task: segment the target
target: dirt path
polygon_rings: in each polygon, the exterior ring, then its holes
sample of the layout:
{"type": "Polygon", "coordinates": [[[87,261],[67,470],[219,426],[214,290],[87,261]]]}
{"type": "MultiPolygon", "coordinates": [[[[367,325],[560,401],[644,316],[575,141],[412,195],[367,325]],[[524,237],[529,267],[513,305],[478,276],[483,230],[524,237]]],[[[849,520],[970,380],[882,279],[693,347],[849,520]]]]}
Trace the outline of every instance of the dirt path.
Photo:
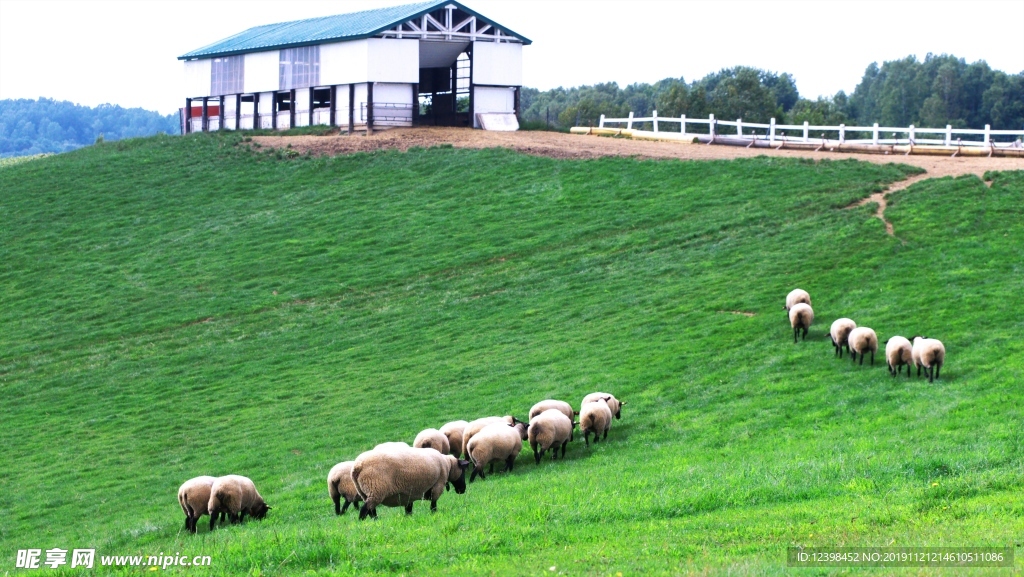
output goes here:
{"type": "Polygon", "coordinates": [[[338,155],[387,149],[407,150],[413,147],[427,147],[449,144],[457,148],[483,148],[504,147],[528,154],[557,158],[583,159],[610,156],[620,156],[650,159],[728,159],[759,156],[805,157],[819,159],[854,159],[881,164],[902,163],[923,168],[926,172],[893,184],[883,192],[875,193],[846,208],[852,208],[873,202],[879,204],[874,216],[884,221],[888,235],[895,237],[893,225],[885,217],[888,195],[925,179],[973,174],[982,179],[985,172],[992,170],[1024,170],[1024,158],[955,157],[900,155],[881,155],[790,150],[750,149],[740,147],[673,142],[643,141],[628,139],[536,131],[504,132],[489,132],[464,128],[418,127],[383,131],[373,135],[287,136],[256,136],[253,141],[271,148],[289,148],[301,153],[309,152],[318,155],[338,155]]]}

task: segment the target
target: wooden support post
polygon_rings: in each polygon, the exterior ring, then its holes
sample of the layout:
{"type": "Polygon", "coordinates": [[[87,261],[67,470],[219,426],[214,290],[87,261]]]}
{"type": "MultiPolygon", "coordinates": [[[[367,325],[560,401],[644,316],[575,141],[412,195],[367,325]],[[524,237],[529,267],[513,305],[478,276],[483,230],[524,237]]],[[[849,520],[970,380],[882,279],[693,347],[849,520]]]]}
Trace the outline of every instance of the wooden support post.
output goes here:
{"type": "Polygon", "coordinates": [[[714,139],[715,135],[715,121],[714,114],[709,114],[709,134],[712,140],[714,139]]]}
{"type": "Polygon", "coordinates": [[[192,115],[191,117],[192,109],[192,98],[186,98],[186,104],[184,113],[185,115],[185,124],[184,133],[187,134],[191,133],[192,129],[191,124],[192,115]]]}
{"type": "Polygon", "coordinates": [[[218,131],[224,130],[225,112],[225,99],[223,95],[219,97],[218,126],[218,131]]]}
{"type": "Polygon", "coordinates": [[[354,123],[354,108],[355,92],[355,88],[354,84],[349,84],[349,97],[348,101],[349,105],[348,116],[348,134],[351,135],[354,129],[353,127],[354,123]]]}
{"type": "Polygon", "coordinates": [[[601,114],[599,120],[599,128],[604,128],[605,116],[604,114],[601,114]]]}
{"type": "Polygon", "coordinates": [[[521,87],[517,86],[514,90],[514,110],[517,122],[518,123],[520,122],[521,110],[521,87]]]}
{"type": "MultiPolygon", "coordinates": [[[[469,85],[469,104],[468,108],[469,118],[469,127],[473,129],[476,125],[474,92],[475,92],[473,79],[474,75],[474,63],[472,43],[467,52],[470,70],[469,85]]],[[[514,96],[514,107],[517,119],[518,121],[518,87],[514,96]]]]}
{"type": "Polygon", "coordinates": [[[736,121],[737,136],[741,137],[743,136],[742,129],[742,119],[738,118],[736,121]]]}
{"type": "Polygon", "coordinates": [[[234,130],[240,130],[241,128],[240,124],[241,116],[240,110],[241,106],[241,94],[235,94],[235,119],[234,130]]]}
{"type": "Polygon", "coordinates": [[[367,106],[366,129],[366,133],[368,136],[373,134],[373,88],[374,82],[367,82],[367,106]]]}
{"type": "Polygon", "coordinates": [[[257,130],[261,128],[260,103],[260,93],[256,91],[253,95],[253,130],[257,130]]]}
{"type": "Polygon", "coordinates": [[[910,144],[912,145],[915,143],[916,137],[915,128],[913,124],[911,124],[909,128],[908,135],[908,139],[910,144]]]}
{"type": "Polygon", "coordinates": [[[330,88],[330,102],[329,123],[333,128],[336,124],[337,96],[337,85],[332,85],[330,88]]]}
{"type": "Polygon", "coordinates": [[[279,95],[277,92],[273,92],[272,95],[271,113],[272,113],[272,124],[271,128],[274,130],[277,130],[279,95]]]}
{"type": "Polygon", "coordinates": [[[297,91],[294,88],[290,90],[289,96],[290,100],[289,105],[289,129],[295,128],[296,126],[297,91]]]}
{"type": "Polygon", "coordinates": [[[309,95],[308,126],[314,126],[314,87],[309,87],[309,95]]]}
{"type": "Polygon", "coordinates": [[[419,94],[418,90],[419,86],[417,82],[412,85],[412,122],[414,126],[417,124],[419,117],[419,102],[418,98],[419,94]]]}
{"type": "Polygon", "coordinates": [[[991,136],[991,128],[989,124],[986,124],[984,130],[984,144],[990,148],[992,147],[991,136]]]}
{"type": "Polygon", "coordinates": [[[202,97],[202,107],[201,128],[202,132],[207,132],[209,129],[208,101],[208,97],[202,97]]]}

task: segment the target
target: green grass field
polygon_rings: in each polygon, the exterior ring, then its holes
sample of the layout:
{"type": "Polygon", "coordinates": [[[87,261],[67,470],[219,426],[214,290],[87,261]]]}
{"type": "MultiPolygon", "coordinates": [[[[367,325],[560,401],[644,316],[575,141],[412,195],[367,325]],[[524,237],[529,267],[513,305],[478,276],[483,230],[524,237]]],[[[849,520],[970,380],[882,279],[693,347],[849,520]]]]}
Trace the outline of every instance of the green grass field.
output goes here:
{"type": "MultiPolygon", "coordinates": [[[[178,574],[281,575],[302,573],[455,575],[822,574],[785,567],[786,546],[1014,546],[1020,558],[1024,516],[1024,409],[1024,171],[991,174],[991,188],[975,177],[927,180],[891,196],[887,213],[900,239],[889,237],[871,207],[841,208],[919,170],[901,165],[767,158],[711,162],[545,159],[499,150],[428,149],[312,159],[250,148],[236,134],[122,140],[0,169],[0,573],[16,574],[17,549],[96,548],[98,555],[211,555],[212,568],[169,568],[178,574]],[[453,420],[511,413],[524,418],[533,402],[553,396],[574,403],[598,389],[628,401],[605,444],[571,443],[566,461],[535,464],[527,447],[513,472],[476,480],[464,495],[445,494],[434,515],[419,501],[412,516],[382,507],[377,522],[335,516],[325,487],[328,469],[385,440],[412,440],[418,431],[453,420]],[[872,368],[834,359],[827,326],[843,315],[888,336],[924,334],[944,340],[949,355],[940,380],[888,376],[881,352],[872,368]],[[197,475],[249,475],[273,508],[266,520],[187,534],[175,495],[180,482],[197,475]],[[811,292],[817,319],[806,342],[794,345],[782,301],[794,286],[811,292]]],[[[904,574],[951,574],[949,569],[905,569],[904,574]]],[[[969,573],[1006,575],[1007,568],[969,573]]]]}

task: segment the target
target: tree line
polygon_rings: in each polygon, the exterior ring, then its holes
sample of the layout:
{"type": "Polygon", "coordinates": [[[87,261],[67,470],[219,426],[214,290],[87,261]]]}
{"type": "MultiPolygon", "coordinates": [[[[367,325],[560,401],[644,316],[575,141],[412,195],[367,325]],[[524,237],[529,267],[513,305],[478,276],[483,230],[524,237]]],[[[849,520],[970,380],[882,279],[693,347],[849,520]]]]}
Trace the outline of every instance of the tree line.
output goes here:
{"type": "Polygon", "coordinates": [[[832,96],[811,100],[800,96],[792,75],[741,66],[722,70],[690,83],[681,78],[667,78],[652,84],[638,83],[621,88],[614,82],[571,88],[558,88],[546,91],[524,88],[521,93],[523,127],[566,129],[572,126],[597,126],[601,114],[611,117],[626,117],[631,110],[636,116],[649,116],[653,110],[666,117],[708,118],[709,113],[720,119],[765,123],[774,117],[779,124],[860,125],[943,127],[949,124],[956,128],[981,128],[987,123],[994,129],[1024,130],[1024,73],[1010,74],[992,69],[984,60],[969,64],[953,55],[928,55],[922,62],[913,56],[869,66],[851,95],[841,91],[832,96]]]}
{"type": "Polygon", "coordinates": [[[0,157],[32,155],[43,153],[59,153],[92,144],[99,138],[110,140],[153,135],[161,132],[171,134],[180,133],[179,116],[176,112],[165,116],[153,111],[137,108],[128,108],[107,104],[91,107],[45,98],[0,100],[0,157]]]}

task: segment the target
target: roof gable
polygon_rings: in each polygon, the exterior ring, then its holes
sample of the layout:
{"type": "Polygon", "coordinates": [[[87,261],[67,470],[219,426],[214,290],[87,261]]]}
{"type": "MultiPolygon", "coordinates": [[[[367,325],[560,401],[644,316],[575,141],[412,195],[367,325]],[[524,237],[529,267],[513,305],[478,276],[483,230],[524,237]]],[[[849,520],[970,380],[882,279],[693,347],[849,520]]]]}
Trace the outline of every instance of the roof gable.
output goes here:
{"type": "Polygon", "coordinates": [[[179,60],[216,57],[336,41],[354,40],[371,37],[435,10],[451,5],[486,22],[528,45],[531,41],[465,7],[461,3],[450,0],[431,0],[425,2],[375,9],[352,13],[257,26],[180,56],[179,60]]]}

